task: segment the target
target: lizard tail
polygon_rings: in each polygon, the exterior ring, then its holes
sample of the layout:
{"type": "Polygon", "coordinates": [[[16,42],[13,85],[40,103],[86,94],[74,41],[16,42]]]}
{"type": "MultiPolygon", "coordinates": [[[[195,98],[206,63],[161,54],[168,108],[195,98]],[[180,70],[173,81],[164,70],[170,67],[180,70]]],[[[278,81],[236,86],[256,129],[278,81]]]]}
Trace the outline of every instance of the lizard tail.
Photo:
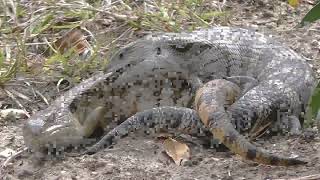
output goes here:
{"type": "MultiPolygon", "coordinates": [[[[228,81],[224,80],[214,80],[205,84],[205,86],[201,88],[197,91],[195,101],[195,105],[201,120],[205,125],[212,133],[214,137],[227,147],[233,152],[245,158],[259,163],[271,165],[285,166],[301,164],[305,164],[307,162],[292,158],[288,158],[274,155],[267,152],[263,149],[257,147],[251,143],[235,129],[233,125],[230,120],[229,115],[225,110],[225,104],[231,104],[225,101],[235,101],[240,91],[238,86],[228,81]]],[[[246,116],[243,113],[242,116],[246,116]]]]}
{"type": "Polygon", "coordinates": [[[104,148],[106,148],[114,144],[118,140],[126,136],[130,133],[141,130],[145,130],[145,132],[151,131],[168,131],[172,130],[176,132],[184,133],[196,136],[203,134],[208,134],[210,133],[207,128],[205,128],[198,115],[196,111],[192,109],[181,107],[174,107],[165,106],[161,107],[150,109],[137,113],[129,118],[109,132],[98,142],[86,150],[83,154],[93,154],[104,148]]]}

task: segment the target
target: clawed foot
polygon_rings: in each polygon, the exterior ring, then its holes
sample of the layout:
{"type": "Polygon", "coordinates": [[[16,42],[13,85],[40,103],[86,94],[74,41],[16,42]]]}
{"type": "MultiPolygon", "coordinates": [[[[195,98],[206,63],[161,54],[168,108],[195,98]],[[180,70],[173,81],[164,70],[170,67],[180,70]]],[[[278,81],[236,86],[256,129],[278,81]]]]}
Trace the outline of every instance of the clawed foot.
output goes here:
{"type": "Polygon", "coordinates": [[[90,155],[94,154],[92,153],[93,154],[89,154],[87,150],[85,150],[85,151],[77,153],[78,152],[74,152],[66,153],[66,156],[71,157],[79,157],[87,154],[90,155]]]}

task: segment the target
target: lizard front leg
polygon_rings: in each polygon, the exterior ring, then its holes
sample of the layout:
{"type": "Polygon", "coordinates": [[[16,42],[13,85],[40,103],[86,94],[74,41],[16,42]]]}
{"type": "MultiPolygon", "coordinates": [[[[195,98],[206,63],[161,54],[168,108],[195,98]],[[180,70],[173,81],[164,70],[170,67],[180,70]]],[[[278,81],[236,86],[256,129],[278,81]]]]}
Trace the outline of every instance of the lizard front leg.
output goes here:
{"type": "Polygon", "coordinates": [[[59,151],[70,145],[76,146],[85,142],[85,138],[88,138],[100,125],[102,120],[104,120],[105,108],[98,106],[93,110],[89,112],[86,116],[79,118],[76,114],[69,112],[71,111],[66,111],[64,116],[61,118],[67,118],[70,120],[66,123],[53,125],[43,130],[35,125],[28,129],[24,131],[25,138],[31,150],[37,152],[46,152],[46,150],[52,151],[49,148],[53,148],[59,151]],[[37,136],[32,138],[30,135],[37,136]],[[32,132],[28,133],[26,132],[27,130],[32,132]]]}

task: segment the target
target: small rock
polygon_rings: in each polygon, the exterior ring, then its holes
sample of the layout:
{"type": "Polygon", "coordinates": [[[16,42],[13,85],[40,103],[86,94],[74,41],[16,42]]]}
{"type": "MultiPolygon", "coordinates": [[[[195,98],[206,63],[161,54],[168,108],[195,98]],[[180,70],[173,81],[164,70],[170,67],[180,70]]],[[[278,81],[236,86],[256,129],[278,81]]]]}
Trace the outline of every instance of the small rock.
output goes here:
{"type": "Polygon", "coordinates": [[[278,177],[282,177],[286,175],[286,172],[278,172],[277,175],[278,177]]]}
{"type": "Polygon", "coordinates": [[[21,180],[21,178],[25,178],[33,175],[34,173],[32,169],[26,168],[22,168],[17,171],[17,175],[21,180]]]}
{"type": "Polygon", "coordinates": [[[273,11],[266,11],[264,12],[263,13],[263,17],[266,18],[274,17],[275,16],[273,11]]]}
{"type": "Polygon", "coordinates": [[[11,156],[11,155],[16,153],[17,152],[9,148],[6,148],[6,149],[0,152],[0,157],[2,157],[7,158],[11,156]]]}
{"type": "Polygon", "coordinates": [[[308,128],[304,130],[302,138],[303,138],[303,140],[309,143],[314,140],[317,134],[317,131],[313,129],[309,128],[308,128]]]}
{"type": "Polygon", "coordinates": [[[99,173],[95,171],[94,171],[90,173],[93,175],[97,175],[99,173]]]}
{"type": "Polygon", "coordinates": [[[165,170],[159,169],[159,171],[155,173],[157,177],[158,176],[161,176],[167,172],[163,171],[165,170]]]}
{"type": "Polygon", "coordinates": [[[232,180],[235,179],[230,176],[226,176],[221,179],[223,180],[232,180]]]}
{"type": "Polygon", "coordinates": [[[113,174],[113,170],[111,169],[106,169],[106,171],[105,169],[103,174],[107,175],[112,174],[113,174]]]}
{"type": "Polygon", "coordinates": [[[264,180],[272,180],[272,178],[268,176],[264,178],[262,179],[264,180]]]}
{"type": "Polygon", "coordinates": [[[266,27],[270,28],[270,29],[278,26],[277,25],[275,22],[270,22],[266,24],[266,27]]]}
{"type": "Polygon", "coordinates": [[[184,161],[180,164],[182,164],[182,166],[188,167],[192,167],[193,166],[193,162],[190,160],[186,160],[188,161],[184,161]]]}
{"type": "Polygon", "coordinates": [[[213,179],[218,179],[218,176],[214,174],[211,174],[210,178],[211,177],[213,179]]]}
{"type": "Polygon", "coordinates": [[[196,160],[200,162],[203,161],[203,157],[198,156],[197,158],[196,156],[196,160]]]}
{"type": "Polygon", "coordinates": [[[314,46],[319,46],[319,42],[316,40],[312,40],[311,45],[314,46]]]}

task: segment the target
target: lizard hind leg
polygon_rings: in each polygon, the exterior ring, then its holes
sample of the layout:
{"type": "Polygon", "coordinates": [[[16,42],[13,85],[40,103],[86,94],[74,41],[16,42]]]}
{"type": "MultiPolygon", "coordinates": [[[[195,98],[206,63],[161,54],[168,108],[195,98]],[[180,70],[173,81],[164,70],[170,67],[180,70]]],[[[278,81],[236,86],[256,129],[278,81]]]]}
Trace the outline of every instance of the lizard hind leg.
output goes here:
{"type": "Polygon", "coordinates": [[[272,82],[259,85],[249,91],[232,105],[226,112],[224,108],[221,107],[225,102],[227,96],[231,94],[237,93],[236,88],[231,85],[226,86],[226,83],[232,83],[221,80],[208,82],[204,87],[199,89],[197,92],[195,100],[196,108],[202,121],[210,130],[215,138],[216,138],[233,152],[247,159],[260,163],[272,165],[280,165],[284,166],[300,164],[304,164],[307,162],[292,158],[288,158],[274,155],[267,152],[264,149],[257,147],[251,143],[235,129],[234,124],[238,125],[237,122],[245,122],[250,123],[259,118],[267,118],[273,110],[271,109],[276,109],[281,100],[285,99],[290,102],[294,102],[294,100],[289,100],[292,94],[283,90],[287,90],[287,88],[282,89],[279,85],[276,91],[272,82]],[[283,97],[287,95],[288,98],[283,97]],[[231,121],[235,119],[237,121],[231,121]]]}
{"type": "Polygon", "coordinates": [[[289,135],[294,136],[298,136],[302,134],[302,126],[300,121],[298,117],[294,115],[286,115],[282,117],[278,119],[277,119],[276,123],[272,126],[272,131],[274,131],[282,133],[289,133],[289,135]]]}
{"type": "Polygon", "coordinates": [[[288,116],[289,128],[290,135],[299,135],[302,133],[302,129],[301,131],[302,127],[299,119],[297,116],[288,116]]]}

